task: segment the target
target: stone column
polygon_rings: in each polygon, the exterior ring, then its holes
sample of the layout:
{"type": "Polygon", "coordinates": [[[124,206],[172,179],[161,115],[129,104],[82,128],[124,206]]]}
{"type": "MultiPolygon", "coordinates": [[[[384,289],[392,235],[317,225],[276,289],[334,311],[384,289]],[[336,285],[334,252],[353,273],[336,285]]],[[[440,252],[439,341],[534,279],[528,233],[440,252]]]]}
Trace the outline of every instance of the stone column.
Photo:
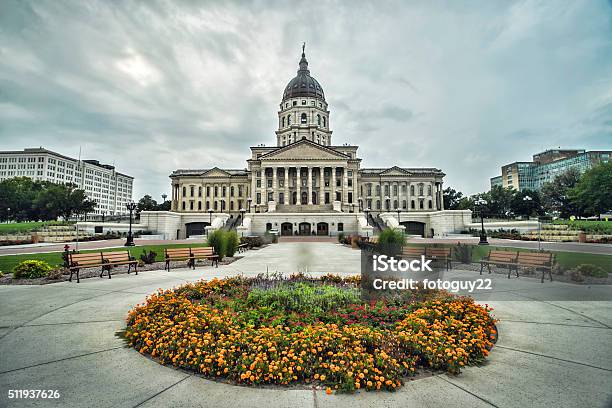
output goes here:
{"type": "Polygon", "coordinates": [[[343,173],[342,178],[343,176],[342,187],[343,191],[342,196],[342,201],[343,205],[348,205],[348,169],[349,168],[345,167],[343,169],[343,173]]]}
{"type": "Polygon", "coordinates": [[[278,171],[278,167],[274,167],[272,168],[273,174],[273,190],[272,188],[273,194],[273,201],[278,202],[278,192],[277,194],[278,186],[278,180],[277,175],[278,171]]]}
{"type": "Polygon", "coordinates": [[[250,193],[249,197],[251,198],[251,207],[249,210],[250,212],[254,212],[254,206],[256,203],[256,195],[257,191],[256,184],[256,178],[257,180],[256,174],[257,170],[253,170],[251,173],[251,186],[250,193]]]}
{"type": "Polygon", "coordinates": [[[332,167],[331,170],[332,171],[331,176],[331,194],[330,200],[333,205],[334,200],[335,202],[336,200],[336,167],[332,167]]]}
{"type": "Polygon", "coordinates": [[[356,212],[359,212],[359,202],[358,198],[363,196],[362,195],[358,184],[357,169],[353,170],[353,202],[355,205],[356,212]]]}
{"type": "Polygon", "coordinates": [[[296,170],[297,174],[296,183],[296,203],[297,205],[301,204],[301,167],[297,165],[296,170]]]}
{"type": "Polygon", "coordinates": [[[431,187],[432,195],[431,193],[432,206],[432,210],[435,210],[437,207],[437,193],[435,183],[431,183],[431,187]]]}
{"type": "Polygon", "coordinates": [[[289,167],[285,167],[285,179],[284,184],[285,182],[284,195],[284,205],[290,204],[289,187],[289,167]]]}
{"type": "Polygon", "coordinates": [[[325,201],[324,184],[324,167],[319,167],[320,172],[319,193],[319,205],[324,205],[325,201]]]}
{"type": "Polygon", "coordinates": [[[260,190],[261,196],[261,204],[267,206],[267,187],[266,172],[266,168],[262,166],[261,171],[261,186],[260,190]]]}
{"type": "Polygon", "coordinates": [[[307,187],[308,195],[308,204],[311,205],[313,204],[312,199],[312,188],[313,176],[312,178],[313,167],[309,166],[308,169],[308,189],[307,187]]]}

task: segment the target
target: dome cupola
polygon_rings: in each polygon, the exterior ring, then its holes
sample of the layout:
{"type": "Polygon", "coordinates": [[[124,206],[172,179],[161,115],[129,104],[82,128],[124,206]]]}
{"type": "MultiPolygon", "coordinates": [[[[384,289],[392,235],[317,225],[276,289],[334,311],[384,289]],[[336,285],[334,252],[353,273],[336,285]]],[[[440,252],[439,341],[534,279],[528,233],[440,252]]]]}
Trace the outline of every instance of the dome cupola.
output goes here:
{"type": "Polygon", "coordinates": [[[297,76],[292,79],[285,88],[283,95],[283,101],[291,98],[308,97],[313,97],[325,101],[324,93],[322,88],[318,81],[313,77],[310,74],[308,67],[308,62],[305,56],[305,43],[302,48],[302,55],[299,64],[299,68],[297,72],[297,76]]]}

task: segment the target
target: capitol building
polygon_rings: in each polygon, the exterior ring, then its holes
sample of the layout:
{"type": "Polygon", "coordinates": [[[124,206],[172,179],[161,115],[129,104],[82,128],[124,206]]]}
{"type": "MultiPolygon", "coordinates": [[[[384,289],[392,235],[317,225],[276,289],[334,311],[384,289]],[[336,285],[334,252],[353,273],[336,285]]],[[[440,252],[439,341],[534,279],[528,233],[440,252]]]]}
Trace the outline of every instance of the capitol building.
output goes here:
{"type": "Polygon", "coordinates": [[[330,119],[331,113],[322,85],[311,75],[303,48],[296,76],[290,80],[284,89],[278,112],[278,128],[276,132],[276,146],[253,146],[245,168],[178,169],[171,174],[171,212],[143,212],[140,221],[167,238],[185,238],[203,235],[209,230],[227,226],[236,228],[241,235],[263,234],[268,230],[276,230],[282,235],[335,235],[339,233],[369,235],[376,233],[374,225],[404,228],[408,234],[429,236],[459,231],[465,222],[471,222],[469,211],[444,211],[442,195],[444,174],[440,169],[393,166],[382,168],[363,168],[357,145],[334,145],[330,119]]]}

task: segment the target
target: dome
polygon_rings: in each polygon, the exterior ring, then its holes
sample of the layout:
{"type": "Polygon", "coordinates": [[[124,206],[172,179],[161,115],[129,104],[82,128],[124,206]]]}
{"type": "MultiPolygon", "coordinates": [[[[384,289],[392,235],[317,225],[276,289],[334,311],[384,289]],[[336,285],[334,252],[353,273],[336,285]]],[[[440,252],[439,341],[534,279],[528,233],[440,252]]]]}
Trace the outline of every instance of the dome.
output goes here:
{"type": "Polygon", "coordinates": [[[308,68],[308,63],[305,56],[304,49],[302,55],[299,65],[299,69],[297,72],[297,76],[292,79],[285,88],[283,95],[283,101],[291,98],[300,97],[313,97],[325,101],[324,93],[322,88],[318,81],[314,77],[310,76],[310,72],[308,68]]]}

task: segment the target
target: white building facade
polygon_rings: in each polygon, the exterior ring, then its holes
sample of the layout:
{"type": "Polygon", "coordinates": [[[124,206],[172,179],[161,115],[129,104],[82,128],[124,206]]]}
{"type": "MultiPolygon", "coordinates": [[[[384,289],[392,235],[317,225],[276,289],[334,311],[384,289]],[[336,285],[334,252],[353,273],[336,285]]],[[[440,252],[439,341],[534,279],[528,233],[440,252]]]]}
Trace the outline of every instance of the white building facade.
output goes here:
{"type": "Polygon", "coordinates": [[[16,177],[28,177],[34,180],[45,181],[61,184],[74,183],[79,189],[83,189],[89,198],[97,203],[95,214],[117,215],[126,213],[126,203],[132,200],[133,177],[117,172],[113,166],[102,164],[95,160],[80,160],[68,157],[43,148],[28,148],[21,151],[0,151],[0,181],[16,177]]]}
{"type": "Polygon", "coordinates": [[[386,168],[362,168],[357,146],[349,145],[336,146],[332,142],[332,132],[330,128],[330,111],[321,85],[310,73],[305,55],[303,52],[296,75],[285,87],[278,113],[278,129],[276,133],[276,146],[269,147],[262,145],[250,148],[251,154],[244,169],[181,169],[171,173],[172,192],[170,213],[141,213],[141,221],[154,225],[169,238],[181,238],[204,233],[207,227],[212,228],[245,215],[236,227],[243,234],[261,234],[268,230],[277,230],[282,235],[334,235],[341,233],[369,235],[373,233],[372,220],[366,220],[366,214],[380,215],[379,220],[389,225],[402,226],[410,234],[426,236],[460,229],[464,219],[469,220],[469,213],[444,211],[442,195],[444,173],[438,168],[412,168],[393,166],[386,168]]]}

